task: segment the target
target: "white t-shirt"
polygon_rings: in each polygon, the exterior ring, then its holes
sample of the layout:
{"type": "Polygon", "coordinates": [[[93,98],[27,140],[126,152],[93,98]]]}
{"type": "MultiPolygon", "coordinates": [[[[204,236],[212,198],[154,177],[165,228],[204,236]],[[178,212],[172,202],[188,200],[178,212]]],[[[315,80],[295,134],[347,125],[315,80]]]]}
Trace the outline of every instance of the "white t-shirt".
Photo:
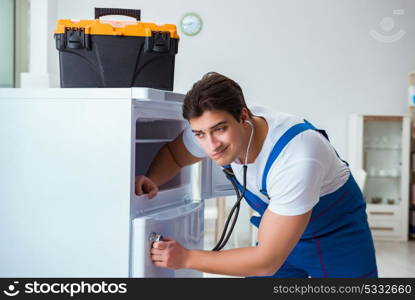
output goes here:
{"type": "MultiPolygon", "coordinates": [[[[307,130],[299,134],[288,143],[274,162],[269,171],[266,184],[269,199],[260,192],[264,168],[268,158],[276,142],[293,125],[304,122],[302,118],[296,116],[274,111],[260,106],[252,106],[250,109],[253,114],[264,118],[268,125],[268,132],[261,150],[254,162],[247,165],[247,189],[258,196],[261,200],[268,204],[270,210],[281,215],[300,215],[312,209],[321,196],[334,192],[344,184],[349,177],[350,171],[346,164],[337,157],[335,150],[323,135],[313,130],[307,130]]],[[[188,125],[184,130],[183,139],[184,144],[190,153],[197,157],[207,157],[188,125]]],[[[243,185],[243,165],[234,161],[231,166],[239,183],[243,185]]]]}

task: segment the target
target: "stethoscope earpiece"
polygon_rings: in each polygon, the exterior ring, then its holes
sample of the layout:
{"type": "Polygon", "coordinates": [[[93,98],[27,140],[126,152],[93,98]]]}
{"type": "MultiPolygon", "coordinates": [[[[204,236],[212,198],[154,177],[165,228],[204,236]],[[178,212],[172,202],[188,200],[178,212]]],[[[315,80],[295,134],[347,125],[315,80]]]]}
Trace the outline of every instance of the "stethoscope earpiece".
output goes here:
{"type": "Polygon", "coordinates": [[[244,123],[248,123],[252,128],[254,127],[253,123],[249,120],[245,120],[244,123]]]}

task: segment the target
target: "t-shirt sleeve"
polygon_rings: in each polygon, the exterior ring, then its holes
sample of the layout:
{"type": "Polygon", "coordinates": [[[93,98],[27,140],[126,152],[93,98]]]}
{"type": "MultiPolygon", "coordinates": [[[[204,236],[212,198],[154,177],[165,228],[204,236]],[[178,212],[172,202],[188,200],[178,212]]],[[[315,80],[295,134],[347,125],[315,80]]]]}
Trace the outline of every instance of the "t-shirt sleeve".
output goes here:
{"type": "Polygon", "coordinates": [[[191,128],[187,123],[186,126],[183,132],[183,142],[186,148],[193,156],[201,158],[208,156],[206,154],[195,138],[194,134],[191,130],[191,128]]]}
{"type": "Polygon", "coordinates": [[[314,207],[319,200],[322,188],[326,174],[331,166],[332,156],[328,147],[324,142],[322,137],[317,133],[312,131],[308,131],[300,134],[289,143],[278,158],[279,162],[272,165],[267,178],[267,190],[270,197],[269,209],[274,212],[283,215],[299,215],[305,213],[314,207]]]}

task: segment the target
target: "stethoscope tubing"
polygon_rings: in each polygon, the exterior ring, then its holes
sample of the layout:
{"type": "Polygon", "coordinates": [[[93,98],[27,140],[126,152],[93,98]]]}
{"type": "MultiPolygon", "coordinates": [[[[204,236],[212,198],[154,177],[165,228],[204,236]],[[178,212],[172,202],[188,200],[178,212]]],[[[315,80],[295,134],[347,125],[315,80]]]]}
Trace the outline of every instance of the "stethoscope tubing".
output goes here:
{"type": "Polygon", "coordinates": [[[247,122],[252,128],[248,144],[243,167],[243,186],[242,193],[240,193],[234,181],[235,176],[229,174],[225,172],[226,175],[231,182],[235,191],[237,198],[237,200],[233,206],[228,216],[223,230],[220,238],[216,245],[211,251],[220,251],[225,246],[229,239],[233,231],[235,225],[238,218],[240,207],[240,201],[244,198],[246,189],[247,164],[248,155],[250,148],[254,132],[254,125],[248,120],[244,122],[247,122]],[[236,213],[229,231],[227,234],[227,232],[230,221],[235,211],[236,213]]]}

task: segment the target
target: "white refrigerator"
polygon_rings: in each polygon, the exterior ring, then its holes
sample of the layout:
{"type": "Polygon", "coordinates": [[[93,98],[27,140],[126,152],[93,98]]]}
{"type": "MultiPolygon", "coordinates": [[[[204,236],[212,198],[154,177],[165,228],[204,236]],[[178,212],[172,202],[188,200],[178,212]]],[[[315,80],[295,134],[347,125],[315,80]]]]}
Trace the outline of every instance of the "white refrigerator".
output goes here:
{"type": "Polygon", "coordinates": [[[0,89],[0,277],[201,277],[202,273],[192,270],[172,270],[153,266],[150,258],[151,234],[155,233],[175,239],[189,249],[203,249],[204,215],[204,199],[233,194],[233,189],[218,166],[207,159],[197,167],[185,167],[169,182],[160,187],[158,195],[151,200],[144,196],[135,196],[135,175],[145,174],[152,160],[163,145],[177,136],[186,125],[181,110],[183,95],[166,91],[143,88],[83,88],[57,89],[0,89]]]}

